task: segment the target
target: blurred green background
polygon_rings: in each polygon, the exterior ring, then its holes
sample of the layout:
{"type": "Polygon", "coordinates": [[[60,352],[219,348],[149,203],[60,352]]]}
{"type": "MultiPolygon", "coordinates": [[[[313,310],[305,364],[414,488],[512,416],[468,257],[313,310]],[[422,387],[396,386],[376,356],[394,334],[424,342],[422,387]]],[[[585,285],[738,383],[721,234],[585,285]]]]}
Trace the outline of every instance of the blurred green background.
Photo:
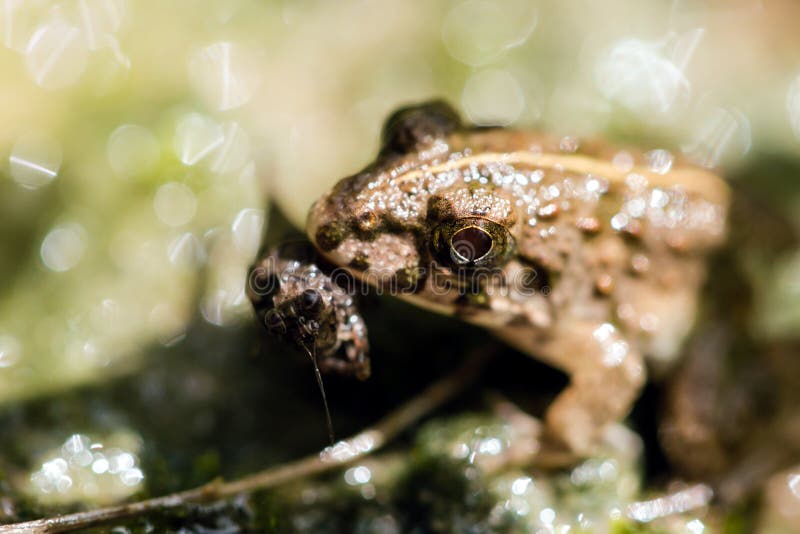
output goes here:
{"type": "MultiPolygon", "coordinates": [[[[252,352],[288,358],[279,348],[253,349],[250,307],[243,291],[246,269],[256,253],[271,199],[301,228],[310,203],[330,185],[373,159],[383,118],[398,105],[444,96],[476,124],[533,127],[565,135],[602,135],[680,151],[708,166],[718,167],[765,203],[768,210],[800,227],[800,4],[787,0],[675,1],[371,0],[314,1],[198,0],[0,0],[0,407],[3,411],[3,493],[13,502],[23,493],[35,504],[110,501],[136,492],[186,488],[226,469],[219,465],[160,484],[141,458],[160,434],[126,411],[125,396],[109,402],[108,391],[134,380],[144,389],[160,387],[151,374],[169,370],[187,378],[181,391],[153,396],[168,404],[172,395],[218,402],[221,380],[252,373],[252,352]],[[227,375],[214,374],[224,365],[246,366],[227,375]],[[211,365],[194,371],[186,357],[211,365]],[[91,417],[87,397],[102,405],[91,417]],[[107,416],[105,401],[124,415],[107,416]]],[[[745,250],[739,258],[757,290],[754,328],[766,339],[788,338],[800,331],[800,250],[785,250],[776,256],[745,250]]],[[[233,472],[292,457],[289,445],[273,456],[252,455],[233,472]]],[[[291,397],[293,388],[263,378],[263,388],[278,390],[291,397]]],[[[318,414],[312,384],[308,384],[308,413],[318,414]]],[[[317,449],[315,426],[304,452],[317,449]]],[[[260,436],[238,436],[252,447],[260,436]]],[[[171,451],[189,447],[178,439],[171,451]]]]}

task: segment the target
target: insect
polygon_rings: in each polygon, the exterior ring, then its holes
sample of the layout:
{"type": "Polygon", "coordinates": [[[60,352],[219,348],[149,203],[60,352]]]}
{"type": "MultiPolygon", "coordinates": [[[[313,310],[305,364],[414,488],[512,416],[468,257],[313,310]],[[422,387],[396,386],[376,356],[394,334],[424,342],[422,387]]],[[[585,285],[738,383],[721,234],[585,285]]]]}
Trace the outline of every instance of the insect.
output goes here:
{"type": "Polygon", "coordinates": [[[363,380],[370,376],[369,348],[365,323],[355,307],[352,296],[329,275],[325,273],[309,258],[313,256],[303,244],[290,243],[272,248],[251,267],[248,277],[247,294],[253,305],[258,319],[271,334],[297,346],[307,353],[313,364],[324,405],[330,441],[335,440],[322,378],[320,372],[333,371],[354,376],[363,380]]]}

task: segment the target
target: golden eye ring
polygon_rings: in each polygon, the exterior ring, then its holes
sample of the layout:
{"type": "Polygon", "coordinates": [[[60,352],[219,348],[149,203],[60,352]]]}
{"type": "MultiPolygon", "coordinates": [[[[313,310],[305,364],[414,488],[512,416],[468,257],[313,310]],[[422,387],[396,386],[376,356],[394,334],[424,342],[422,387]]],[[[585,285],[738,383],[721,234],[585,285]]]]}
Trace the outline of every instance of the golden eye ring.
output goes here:
{"type": "Polygon", "coordinates": [[[441,264],[454,268],[461,268],[472,269],[482,267],[492,267],[502,265],[510,256],[514,247],[514,241],[508,230],[502,225],[488,219],[477,217],[466,217],[442,223],[434,229],[431,240],[431,248],[434,256],[441,264]]]}

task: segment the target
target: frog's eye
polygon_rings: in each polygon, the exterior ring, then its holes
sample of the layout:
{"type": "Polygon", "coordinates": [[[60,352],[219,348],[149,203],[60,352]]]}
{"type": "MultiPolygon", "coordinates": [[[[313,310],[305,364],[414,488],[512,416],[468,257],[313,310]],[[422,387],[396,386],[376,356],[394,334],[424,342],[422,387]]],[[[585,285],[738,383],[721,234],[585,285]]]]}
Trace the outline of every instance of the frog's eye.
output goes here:
{"type": "Polygon", "coordinates": [[[487,219],[471,217],[447,222],[440,225],[434,230],[431,246],[435,255],[440,262],[451,267],[470,268],[498,266],[507,260],[513,248],[513,239],[505,227],[487,219]]]}
{"type": "Polygon", "coordinates": [[[264,319],[265,325],[269,332],[275,335],[281,335],[286,333],[287,329],[286,325],[280,313],[273,309],[267,312],[264,319]]]}

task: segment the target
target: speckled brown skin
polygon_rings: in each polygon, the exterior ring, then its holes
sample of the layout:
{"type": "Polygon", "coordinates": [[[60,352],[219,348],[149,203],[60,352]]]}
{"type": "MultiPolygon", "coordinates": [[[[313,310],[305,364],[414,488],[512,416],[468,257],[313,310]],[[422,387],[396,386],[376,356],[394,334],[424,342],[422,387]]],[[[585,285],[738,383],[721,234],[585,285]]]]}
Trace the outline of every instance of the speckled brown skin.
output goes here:
{"type": "Polygon", "coordinates": [[[674,359],[694,317],[698,290],[705,277],[705,256],[724,240],[729,191],[723,180],[705,170],[675,161],[667,151],[641,153],[568,138],[556,139],[533,132],[463,128],[454,112],[443,104],[433,103],[401,110],[390,118],[384,131],[384,147],[375,163],[356,175],[341,180],[311,208],[307,228],[309,236],[326,258],[380,289],[390,289],[414,303],[487,327],[510,344],[569,373],[572,382],[547,411],[546,432],[552,441],[579,455],[592,454],[607,424],[625,417],[646,378],[643,354],[662,366],[674,359]]]}

